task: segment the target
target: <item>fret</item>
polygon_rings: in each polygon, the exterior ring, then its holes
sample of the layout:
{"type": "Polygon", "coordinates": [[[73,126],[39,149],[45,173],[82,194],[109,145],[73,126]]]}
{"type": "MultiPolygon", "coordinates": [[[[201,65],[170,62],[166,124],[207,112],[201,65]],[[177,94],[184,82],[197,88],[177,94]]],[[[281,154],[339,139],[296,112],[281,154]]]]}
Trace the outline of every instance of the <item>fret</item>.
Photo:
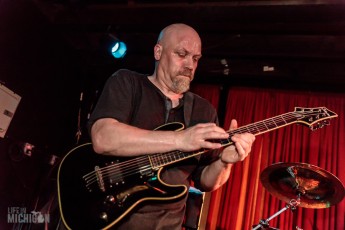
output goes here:
{"type": "Polygon", "coordinates": [[[285,125],[286,123],[285,119],[281,116],[278,116],[276,120],[276,123],[279,127],[285,125]]]}
{"type": "Polygon", "coordinates": [[[148,156],[151,166],[153,167],[157,165],[156,160],[154,156],[148,156]]]}
{"type": "Polygon", "coordinates": [[[277,126],[273,119],[271,118],[272,119],[267,119],[266,122],[264,121],[269,130],[276,128],[277,126]]]}
{"type": "Polygon", "coordinates": [[[167,156],[167,162],[165,163],[172,162],[174,161],[171,155],[171,154],[167,156]]]}
{"type": "Polygon", "coordinates": [[[165,154],[162,156],[162,160],[163,164],[165,164],[169,162],[167,158],[167,154],[165,154]]]}
{"type": "Polygon", "coordinates": [[[265,122],[261,121],[261,122],[254,123],[258,125],[257,126],[260,131],[260,133],[265,131],[269,130],[269,129],[265,122]]]}
{"type": "Polygon", "coordinates": [[[266,122],[259,122],[259,123],[264,125],[266,129],[264,130],[269,130],[268,126],[264,123],[266,122]]]}
{"type": "Polygon", "coordinates": [[[260,133],[260,129],[259,131],[258,128],[254,125],[250,125],[246,126],[246,127],[249,133],[255,134],[260,133]]]}

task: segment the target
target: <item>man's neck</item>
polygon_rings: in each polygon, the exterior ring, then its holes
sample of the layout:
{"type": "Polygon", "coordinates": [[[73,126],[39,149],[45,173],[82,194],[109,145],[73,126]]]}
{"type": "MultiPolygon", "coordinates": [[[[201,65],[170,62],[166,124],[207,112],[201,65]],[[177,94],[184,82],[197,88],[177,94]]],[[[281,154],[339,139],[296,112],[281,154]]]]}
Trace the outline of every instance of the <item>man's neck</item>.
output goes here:
{"type": "Polygon", "coordinates": [[[178,106],[179,105],[179,101],[183,96],[182,92],[181,94],[179,94],[175,93],[169,89],[170,88],[164,86],[164,84],[157,79],[156,76],[149,76],[148,78],[163,94],[172,101],[172,106],[173,108],[178,106]]]}

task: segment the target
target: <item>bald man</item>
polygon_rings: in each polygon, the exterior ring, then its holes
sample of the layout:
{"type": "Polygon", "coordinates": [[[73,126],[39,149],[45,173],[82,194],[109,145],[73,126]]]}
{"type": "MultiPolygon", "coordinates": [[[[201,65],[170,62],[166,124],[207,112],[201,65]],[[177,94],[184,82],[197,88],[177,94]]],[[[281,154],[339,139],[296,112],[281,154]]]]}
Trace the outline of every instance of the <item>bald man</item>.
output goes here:
{"type": "MultiPolygon", "coordinates": [[[[218,126],[218,119],[216,111],[209,102],[189,91],[190,84],[194,77],[198,62],[202,55],[202,44],[198,33],[190,26],[183,24],[172,24],[163,29],[153,50],[155,62],[155,68],[153,74],[149,76],[125,69],[121,69],[114,73],[107,81],[100,97],[88,123],[89,130],[94,151],[98,154],[115,156],[125,160],[119,173],[124,187],[115,187],[113,193],[128,194],[127,198],[132,200],[123,202],[125,207],[124,214],[114,220],[110,220],[107,226],[116,229],[165,229],[174,230],[181,229],[185,210],[186,197],[190,183],[202,191],[213,191],[220,187],[228,180],[233,164],[239,161],[243,161],[248,155],[255,138],[251,133],[236,134],[230,138],[233,144],[221,149],[221,143],[212,140],[226,139],[230,136],[225,130],[218,126]],[[207,149],[206,153],[187,155],[191,153],[197,153],[201,149],[207,149]],[[180,190],[174,191],[177,185],[180,190]],[[169,153],[169,157],[164,156],[169,153]]],[[[232,120],[230,129],[238,128],[236,120],[232,120]]]]}

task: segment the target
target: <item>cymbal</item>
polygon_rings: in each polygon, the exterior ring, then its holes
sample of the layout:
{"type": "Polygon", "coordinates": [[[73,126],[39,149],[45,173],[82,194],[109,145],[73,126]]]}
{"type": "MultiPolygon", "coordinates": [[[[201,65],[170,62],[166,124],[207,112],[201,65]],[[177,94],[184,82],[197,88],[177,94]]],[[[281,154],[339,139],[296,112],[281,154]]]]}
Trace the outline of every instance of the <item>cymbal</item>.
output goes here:
{"type": "Polygon", "coordinates": [[[327,208],[340,202],[344,198],[345,194],[344,186],[338,178],[329,172],[319,167],[310,164],[302,163],[276,163],[269,166],[262,171],[260,175],[260,179],[262,184],[271,194],[279,199],[288,203],[292,200],[296,200],[300,199],[298,206],[308,208],[327,208]]]}

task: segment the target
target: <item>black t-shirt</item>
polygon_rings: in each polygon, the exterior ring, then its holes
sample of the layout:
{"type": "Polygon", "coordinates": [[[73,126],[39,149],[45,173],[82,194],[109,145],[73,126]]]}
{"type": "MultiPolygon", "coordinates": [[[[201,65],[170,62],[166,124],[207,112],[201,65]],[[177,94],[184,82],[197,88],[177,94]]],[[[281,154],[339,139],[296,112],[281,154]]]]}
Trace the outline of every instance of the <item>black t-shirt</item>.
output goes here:
{"type": "MultiPolygon", "coordinates": [[[[187,127],[200,123],[211,122],[218,123],[217,113],[212,105],[206,100],[190,92],[185,93],[183,97],[180,101],[180,105],[175,108],[171,108],[171,101],[149,80],[147,75],[140,74],[129,70],[121,69],[114,73],[107,81],[89,120],[88,125],[89,131],[94,122],[98,119],[103,118],[114,118],[121,122],[144,129],[153,130],[159,127],[170,127],[163,125],[172,122],[178,122],[187,127]]],[[[186,197],[175,202],[142,202],[138,208],[117,225],[115,229],[181,229],[184,213],[186,197]]],[[[215,159],[217,154],[213,151],[177,162],[164,167],[160,176],[164,183],[181,185],[182,184],[189,188],[191,179],[194,182],[194,186],[202,190],[199,186],[199,178],[204,167],[215,159]]]]}

